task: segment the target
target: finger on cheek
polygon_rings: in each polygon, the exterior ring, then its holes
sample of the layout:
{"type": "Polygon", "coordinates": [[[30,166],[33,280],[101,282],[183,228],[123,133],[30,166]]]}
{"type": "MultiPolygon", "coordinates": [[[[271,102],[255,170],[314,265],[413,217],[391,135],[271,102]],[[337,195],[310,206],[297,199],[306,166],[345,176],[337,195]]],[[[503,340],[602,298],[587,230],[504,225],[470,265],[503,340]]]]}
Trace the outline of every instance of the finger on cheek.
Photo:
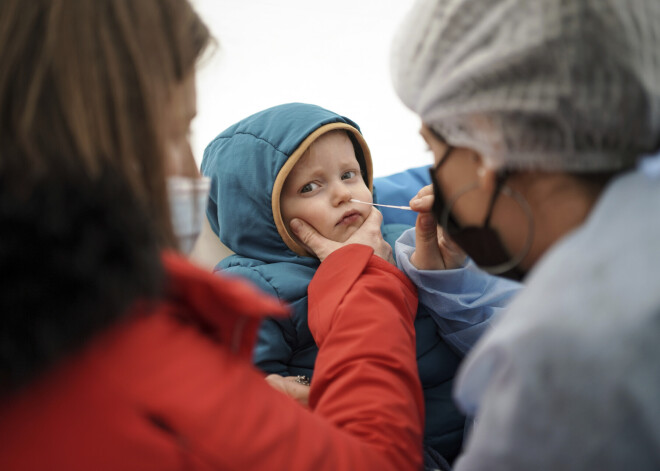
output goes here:
{"type": "Polygon", "coordinates": [[[290,227],[292,231],[293,231],[295,235],[298,235],[302,228],[302,224],[300,220],[296,219],[292,219],[290,223],[290,227]]]}
{"type": "Polygon", "coordinates": [[[372,210],[367,217],[368,220],[372,220],[374,223],[379,225],[382,220],[382,215],[378,209],[374,208],[372,210]]]}

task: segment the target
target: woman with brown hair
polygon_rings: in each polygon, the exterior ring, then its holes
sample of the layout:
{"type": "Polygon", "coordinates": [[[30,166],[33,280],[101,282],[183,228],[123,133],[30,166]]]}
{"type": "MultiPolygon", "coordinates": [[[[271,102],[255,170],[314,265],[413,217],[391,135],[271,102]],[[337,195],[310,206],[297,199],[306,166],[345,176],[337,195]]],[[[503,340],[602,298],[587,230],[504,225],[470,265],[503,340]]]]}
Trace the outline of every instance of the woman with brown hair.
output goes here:
{"type": "MultiPolygon", "coordinates": [[[[232,469],[416,469],[421,463],[422,399],[416,366],[413,318],[417,303],[414,287],[383,259],[390,255],[380,233],[378,212],[352,238],[327,257],[310,286],[310,298],[319,307],[309,314],[320,349],[315,380],[309,395],[310,411],[269,386],[249,362],[258,321],[266,315],[287,315],[287,309],[242,282],[221,278],[197,269],[175,252],[196,229],[195,216],[204,205],[194,203],[203,187],[188,145],[188,129],[195,112],[194,65],[211,40],[208,31],[186,0],[7,0],[0,3],[0,224],[2,231],[0,250],[0,470],[232,469]],[[347,307],[385,281],[388,292],[371,301],[374,311],[355,313],[347,307]],[[332,292],[317,289],[314,282],[333,286],[332,292]]],[[[278,388],[289,389],[295,383],[279,383],[278,388]]]]}

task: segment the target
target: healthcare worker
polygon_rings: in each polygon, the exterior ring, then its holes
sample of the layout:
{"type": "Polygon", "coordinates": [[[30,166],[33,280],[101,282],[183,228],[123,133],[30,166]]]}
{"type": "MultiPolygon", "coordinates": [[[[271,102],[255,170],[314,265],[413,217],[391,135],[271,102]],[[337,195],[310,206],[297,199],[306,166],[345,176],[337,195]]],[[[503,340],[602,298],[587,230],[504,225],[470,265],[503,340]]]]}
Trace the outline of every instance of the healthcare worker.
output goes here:
{"type": "MultiPolygon", "coordinates": [[[[392,55],[393,82],[400,98],[421,117],[421,133],[434,155],[433,190],[423,189],[410,205],[419,212],[413,256],[430,274],[441,260],[436,230],[448,235],[487,271],[524,278],[526,286],[468,356],[461,369],[454,396],[464,411],[477,418],[463,453],[455,463],[455,470],[660,470],[660,232],[660,156],[660,108],[660,3],[655,0],[418,0],[394,40],[392,55]],[[442,229],[428,223],[434,216],[442,229]]],[[[307,228],[298,236],[321,252],[328,244],[307,228]]]]}

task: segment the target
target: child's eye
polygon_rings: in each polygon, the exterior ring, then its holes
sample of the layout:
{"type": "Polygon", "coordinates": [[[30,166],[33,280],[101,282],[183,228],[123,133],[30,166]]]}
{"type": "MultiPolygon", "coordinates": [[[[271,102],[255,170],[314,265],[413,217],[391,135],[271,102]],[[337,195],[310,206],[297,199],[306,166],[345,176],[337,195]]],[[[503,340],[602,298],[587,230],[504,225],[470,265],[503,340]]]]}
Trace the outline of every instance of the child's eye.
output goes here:
{"type": "Polygon", "coordinates": [[[314,189],[318,187],[318,184],[314,183],[315,182],[310,182],[305,185],[300,189],[300,193],[305,193],[313,191],[314,189]]]}
{"type": "Polygon", "coordinates": [[[357,172],[353,171],[346,171],[348,172],[344,172],[341,177],[342,180],[347,180],[352,178],[356,176],[357,172]]]}

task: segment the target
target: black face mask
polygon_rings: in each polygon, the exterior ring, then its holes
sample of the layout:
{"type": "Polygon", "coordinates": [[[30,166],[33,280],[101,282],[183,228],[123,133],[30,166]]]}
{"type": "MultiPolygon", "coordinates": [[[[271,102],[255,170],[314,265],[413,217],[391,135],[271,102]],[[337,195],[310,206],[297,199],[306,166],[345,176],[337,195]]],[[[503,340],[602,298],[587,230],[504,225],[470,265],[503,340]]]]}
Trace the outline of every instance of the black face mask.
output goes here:
{"type": "Polygon", "coordinates": [[[436,166],[429,169],[434,193],[433,213],[438,224],[442,226],[452,240],[479,266],[490,273],[516,280],[521,280],[525,274],[516,266],[511,266],[512,257],[505,248],[498,234],[490,225],[490,221],[495,203],[500,193],[508,174],[504,172],[498,175],[495,190],[492,196],[484,222],[482,226],[469,226],[461,227],[448,209],[436,178],[436,171],[443,164],[453,147],[449,147],[436,166]]]}

